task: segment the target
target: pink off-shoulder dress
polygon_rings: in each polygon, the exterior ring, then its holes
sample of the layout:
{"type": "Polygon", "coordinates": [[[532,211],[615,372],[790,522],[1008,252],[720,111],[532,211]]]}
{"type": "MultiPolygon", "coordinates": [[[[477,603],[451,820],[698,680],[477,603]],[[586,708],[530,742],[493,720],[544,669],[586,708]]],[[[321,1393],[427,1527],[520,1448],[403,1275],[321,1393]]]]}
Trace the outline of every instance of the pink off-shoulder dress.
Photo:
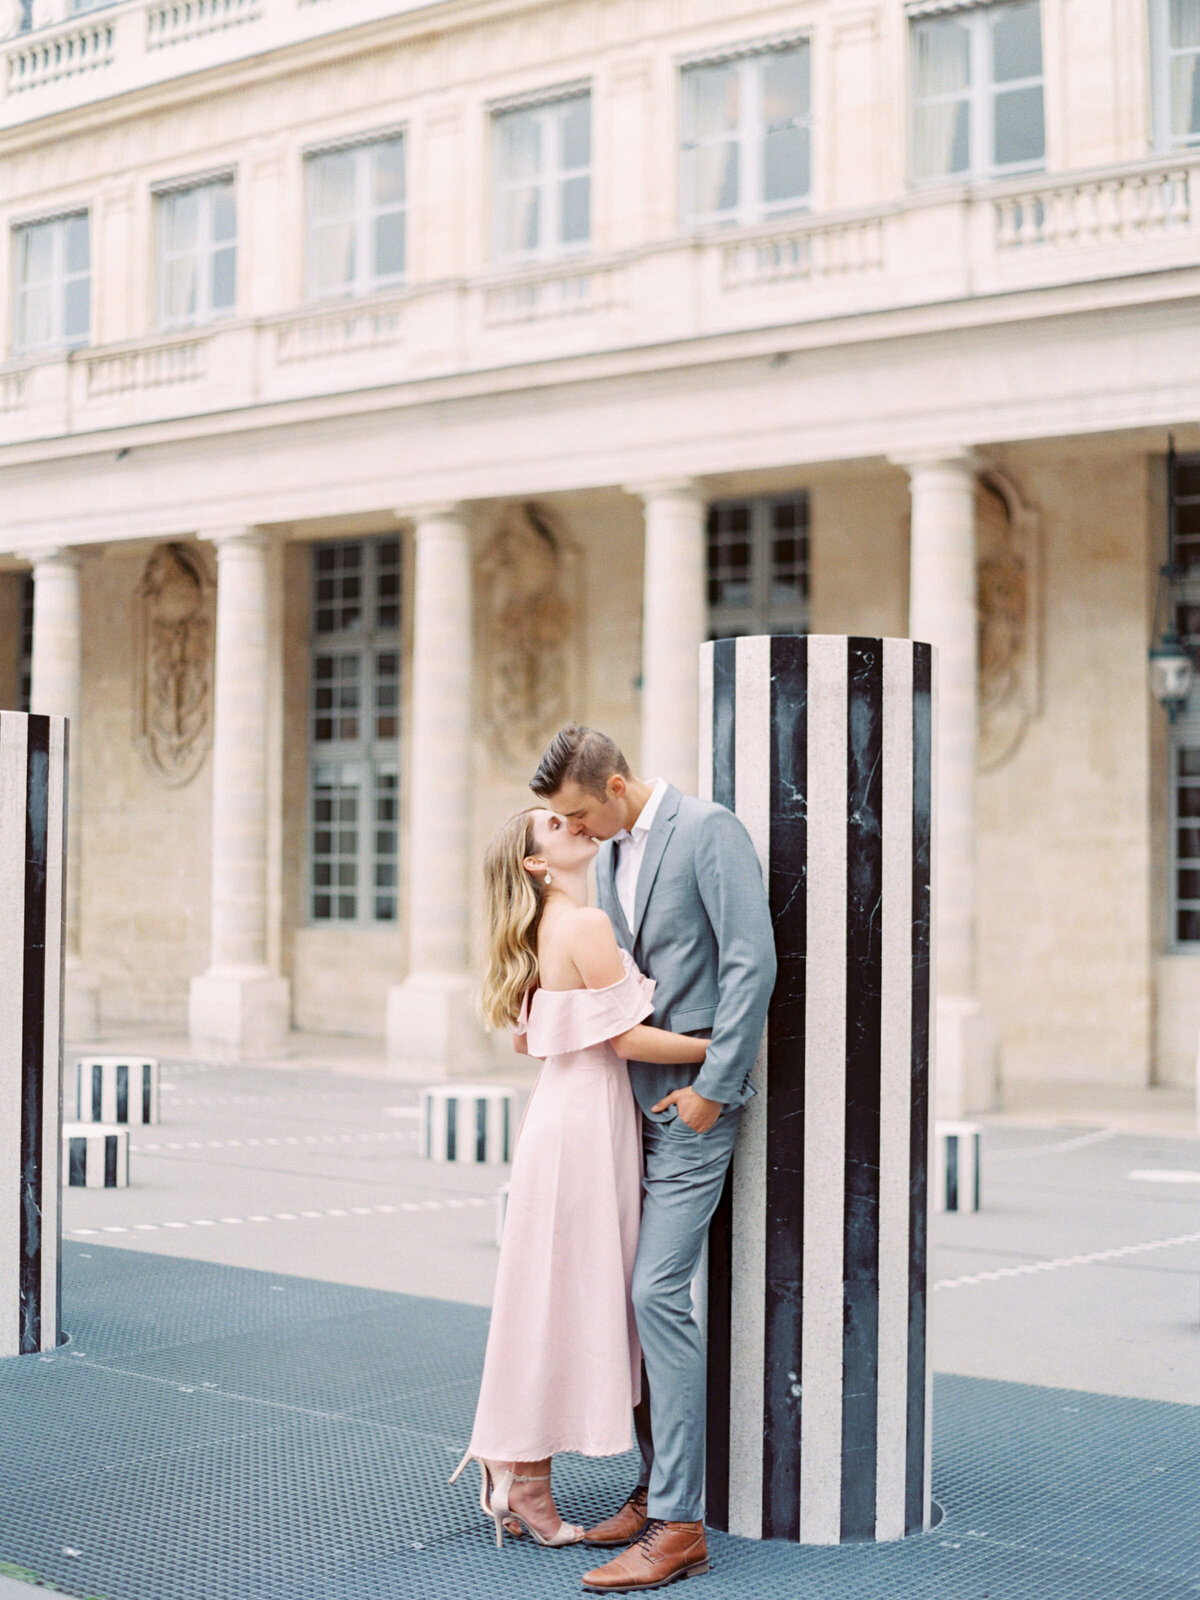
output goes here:
{"type": "Polygon", "coordinates": [[[640,1397],[640,1353],[630,1291],[639,1227],[641,1168],[640,1116],[623,1061],[608,1042],[651,1014],[654,987],[623,953],[625,973],[620,982],[600,990],[534,990],[526,999],[517,1031],[525,1031],[529,1053],[544,1062],[518,1133],[481,1387],[470,1447],[471,1453],[495,1460],[538,1460],[566,1450],[597,1457],[625,1452],[632,1446],[631,1410],[640,1397]]]}

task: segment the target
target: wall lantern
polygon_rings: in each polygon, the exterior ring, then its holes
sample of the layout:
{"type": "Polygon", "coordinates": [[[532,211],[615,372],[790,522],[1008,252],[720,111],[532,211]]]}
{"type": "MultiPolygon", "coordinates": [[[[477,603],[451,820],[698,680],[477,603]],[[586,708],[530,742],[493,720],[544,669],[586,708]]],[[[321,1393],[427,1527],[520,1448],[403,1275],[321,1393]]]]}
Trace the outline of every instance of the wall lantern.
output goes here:
{"type": "Polygon", "coordinates": [[[1195,674],[1196,664],[1191,653],[1177,633],[1173,618],[1177,597],[1177,587],[1184,574],[1176,561],[1176,464],[1173,435],[1168,443],[1167,562],[1160,567],[1153,633],[1154,641],[1148,653],[1150,690],[1167,712],[1172,723],[1187,703],[1195,674]]]}

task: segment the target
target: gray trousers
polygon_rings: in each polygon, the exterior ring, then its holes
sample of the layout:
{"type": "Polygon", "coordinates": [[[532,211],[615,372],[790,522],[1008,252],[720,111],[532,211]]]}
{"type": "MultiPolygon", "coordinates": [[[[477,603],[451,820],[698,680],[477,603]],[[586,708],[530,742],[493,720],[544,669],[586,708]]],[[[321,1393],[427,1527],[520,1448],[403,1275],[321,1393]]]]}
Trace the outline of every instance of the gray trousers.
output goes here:
{"type": "Polygon", "coordinates": [[[632,1293],[643,1356],[642,1400],[633,1417],[642,1461],[641,1483],[649,1488],[648,1516],[662,1520],[696,1522],[704,1516],[706,1361],[704,1339],[692,1315],[691,1287],[711,1218],[719,1200],[741,1119],[740,1108],[726,1109],[710,1132],[700,1136],[677,1118],[663,1124],[643,1118],[644,1198],[632,1293]]]}

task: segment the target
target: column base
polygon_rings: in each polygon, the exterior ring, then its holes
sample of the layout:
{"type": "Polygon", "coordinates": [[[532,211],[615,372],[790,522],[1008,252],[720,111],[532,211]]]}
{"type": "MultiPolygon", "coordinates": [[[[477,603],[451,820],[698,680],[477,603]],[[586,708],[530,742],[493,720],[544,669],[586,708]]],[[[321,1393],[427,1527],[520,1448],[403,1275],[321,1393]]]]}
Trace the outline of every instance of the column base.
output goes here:
{"type": "Polygon", "coordinates": [[[215,968],[191,981],[189,1000],[189,1035],[194,1046],[222,1047],[242,1053],[265,1054],[283,1047],[288,1037],[290,1026],[290,986],[288,980],[261,968],[215,968]]]}
{"type": "Polygon", "coordinates": [[[100,981],[88,970],[79,957],[67,957],[64,968],[63,1014],[63,1038],[70,1043],[94,1044],[100,1037],[100,981]]]}
{"type": "Polygon", "coordinates": [[[937,1028],[934,1113],[936,1117],[952,1119],[997,1108],[999,1088],[999,1042],[996,1027],[975,998],[950,996],[939,1000],[936,1009],[937,1028]]]}
{"type": "Polygon", "coordinates": [[[473,1071],[486,1070],[491,1060],[487,1037],[476,1008],[476,985],[467,974],[415,973],[388,992],[386,1022],[386,1040],[388,1060],[396,1076],[431,1082],[455,1079],[473,1071]]]}

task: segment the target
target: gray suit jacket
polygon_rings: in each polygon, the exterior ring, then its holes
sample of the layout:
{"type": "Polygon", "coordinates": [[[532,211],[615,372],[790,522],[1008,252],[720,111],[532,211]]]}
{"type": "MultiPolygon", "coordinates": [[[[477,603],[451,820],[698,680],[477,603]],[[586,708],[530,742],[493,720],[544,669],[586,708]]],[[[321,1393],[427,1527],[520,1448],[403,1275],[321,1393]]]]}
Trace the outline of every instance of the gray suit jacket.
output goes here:
{"type": "MultiPolygon", "coordinates": [[[[702,1068],[629,1062],[633,1092],[644,1114],[668,1092],[689,1084],[703,1097],[740,1107],[755,1093],[750,1081],[775,980],[776,960],[768,902],[755,849],[743,824],[725,807],[685,795],[668,785],[647,838],[637,884],[633,928],[627,924],[616,892],[614,843],[601,844],[596,866],[599,906],[611,917],[618,940],[645,974],[657,982],[651,1024],[679,1033],[711,1032],[712,1041],[702,1068]]],[[[653,1120],[671,1120],[673,1109],[653,1120]]]]}

